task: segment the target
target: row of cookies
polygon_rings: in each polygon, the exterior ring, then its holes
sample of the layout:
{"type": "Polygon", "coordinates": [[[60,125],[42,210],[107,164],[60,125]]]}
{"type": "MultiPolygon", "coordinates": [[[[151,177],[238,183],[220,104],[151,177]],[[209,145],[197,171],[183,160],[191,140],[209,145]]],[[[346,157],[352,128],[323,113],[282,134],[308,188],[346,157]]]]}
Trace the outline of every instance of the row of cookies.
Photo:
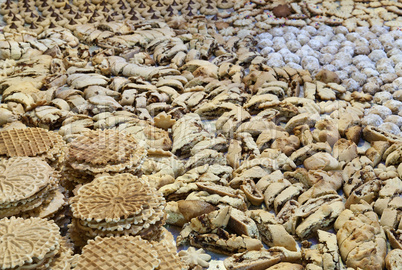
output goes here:
{"type": "Polygon", "coordinates": [[[351,4],[345,4],[343,0],[340,6],[333,2],[324,4],[307,2],[286,4],[274,4],[242,1],[236,4],[232,1],[220,1],[216,3],[212,1],[203,2],[191,1],[183,1],[163,2],[157,1],[146,3],[139,1],[127,2],[123,1],[107,2],[78,2],[71,5],[63,1],[55,1],[51,3],[38,1],[33,5],[27,1],[15,3],[9,0],[2,4],[2,12],[3,18],[8,24],[7,31],[20,29],[27,23],[27,31],[37,34],[50,27],[61,26],[74,30],[77,26],[88,22],[95,23],[105,20],[109,22],[126,19],[136,21],[142,18],[149,19],[161,19],[170,20],[172,16],[180,15],[193,17],[199,15],[215,15],[213,19],[222,18],[231,17],[224,20],[236,27],[251,29],[255,26],[263,31],[276,26],[285,25],[300,27],[308,25],[318,26],[322,24],[333,25],[344,25],[351,30],[356,28],[358,21],[360,26],[381,26],[398,27],[398,14],[402,13],[398,2],[383,1],[387,9],[380,6],[366,6],[360,3],[355,5],[351,4]],[[229,11],[233,8],[237,11],[232,15],[229,11]],[[361,23],[362,19],[370,24],[361,23]],[[217,11],[224,8],[223,13],[217,11]],[[356,14],[361,20],[355,19],[356,14]]]}
{"type": "MultiPolygon", "coordinates": [[[[380,90],[395,91],[399,88],[400,60],[401,56],[399,46],[400,31],[386,32],[387,28],[360,28],[358,33],[349,33],[345,27],[336,27],[335,31],[327,27],[321,27],[317,30],[312,27],[305,27],[300,30],[293,28],[276,29],[260,35],[258,47],[261,48],[261,54],[268,59],[267,63],[274,67],[281,67],[287,65],[297,69],[307,68],[315,76],[323,68],[336,74],[333,78],[337,83],[339,79],[345,87],[358,91],[362,90],[371,94],[380,90]],[[298,40],[290,42],[289,38],[298,40]]],[[[171,43],[175,45],[174,50],[161,46],[155,50],[158,54],[159,64],[167,64],[173,60],[176,66],[182,66],[184,62],[195,58],[208,57],[215,52],[210,49],[214,43],[209,39],[207,54],[199,55],[196,50],[191,50],[187,55],[183,54],[191,48],[185,48],[183,42],[175,40],[171,43]],[[172,54],[167,60],[165,54],[172,54]]],[[[127,41],[121,37],[117,39],[110,33],[101,40],[99,34],[103,32],[96,28],[107,28],[112,31],[124,32],[129,30],[126,25],[107,23],[96,27],[84,26],[80,32],[85,31],[83,38],[88,42],[98,39],[100,44],[106,47],[113,45],[125,48],[127,41]]],[[[66,58],[64,68],[74,65],[81,67],[88,63],[88,49],[83,46],[80,53],[70,49],[64,56],[66,58]]],[[[12,53],[14,59],[22,56],[26,49],[25,44],[17,44],[4,42],[2,52],[5,58],[12,53]]],[[[211,34],[216,31],[214,24],[193,23],[197,28],[193,31],[204,31],[211,34]]],[[[137,63],[152,63],[148,54],[143,54],[137,63]]],[[[48,47],[34,41],[30,41],[35,48],[45,51],[48,47]]],[[[61,33],[59,29],[44,32],[48,35],[53,32],[61,33]]],[[[246,31],[241,35],[256,34],[251,31],[246,31]]],[[[188,25],[192,30],[193,24],[188,25]]],[[[184,21],[177,21],[184,25],[184,21]]],[[[77,33],[79,37],[83,33],[77,33]]]]}

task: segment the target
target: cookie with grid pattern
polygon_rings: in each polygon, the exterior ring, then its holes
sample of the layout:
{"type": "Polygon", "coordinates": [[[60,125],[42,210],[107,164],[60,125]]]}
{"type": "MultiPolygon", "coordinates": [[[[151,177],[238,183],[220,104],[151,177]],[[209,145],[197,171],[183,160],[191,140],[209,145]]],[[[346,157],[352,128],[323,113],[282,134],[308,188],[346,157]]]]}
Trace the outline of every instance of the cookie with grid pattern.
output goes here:
{"type": "Polygon", "coordinates": [[[13,157],[8,159],[2,160],[0,162],[0,218],[14,216],[25,216],[30,217],[28,212],[36,210],[48,201],[52,200],[54,196],[54,190],[58,187],[59,176],[57,172],[44,161],[42,159],[35,157],[13,157]]]}
{"type": "Polygon", "coordinates": [[[169,247],[166,243],[162,242],[160,242],[152,241],[151,243],[156,251],[157,251],[158,257],[161,261],[160,268],[159,266],[158,270],[184,270],[189,268],[181,261],[179,256],[177,254],[176,249],[173,249],[169,247]]]}
{"type": "Polygon", "coordinates": [[[0,131],[0,155],[10,157],[26,156],[31,157],[43,157],[52,161],[56,160],[62,156],[62,150],[65,146],[65,143],[61,136],[57,133],[40,128],[25,128],[23,129],[15,129],[0,131]]]}
{"type": "Polygon", "coordinates": [[[72,211],[74,217],[81,220],[101,222],[103,221],[110,222],[115,222],[144,214],[142,219],[145,220],[150,217],[148,213],[153,214],[147,209],[155,209],[161,206],[164,202],[162,195],[156,191],[156,189],[150,186],[148,182],[131,174],[126,173],[113,176],[98,177],[90,183],[84,185],[77,191],[77,195],[69,200],[72,211]]]}
{"type": "Polygon", "coordinates": [[[122,163],[127,161],[130,151],[127,151],[129,146],[134,146],[131,144],[136,144],[136,141],[122,133],[115,132],[110,130],[97,130],[88,132],[83,136],[81,136],[72,142],[69,149],[70,155],[71,158],[80,162],[88,163],[94,165],[102,164],[103,165],[112,163],[122,163]]]}
{"type": "Polygon", "coordinates": [[[9,204],[15,202],[19,202],[22,200],[27,199],[33,196],[55,181],[54,176],[54,169],[51,167],[44,161],[39,158],[25,157],[13,157],[8,159],[4,159],[0,161],[0,205],[9,204]]]}
{"type": "Polygon", "coordinates": [[[51,257],[52,254],[56,254],[58,252],[60,236],[59,227],[52,221],[36,218],[25,219],[13,217],[9,218],[0,219],[0,269],[13,269],[17,267],[31,265],[51,257]]]}
{"type": "Polygon", "coordinates": [[[77,266],[73,269],[80,270],[136,270],[140,269],[145,270],[150,270],[157,269],[160,265],[161,261],[158,257],[157,251],[155,250],[153,245],[137,236],[138,237],[128,236],[123,236],[121,237],[112,237],[102,238],[98,237],[94,240],[90,240],[86,246],[82,249],[82,253],[77,260],[77,266]]]}
{"type": "Polygon", "coordinates": [[[147,152],[145,148],[141,147],[133,135],[111,130],[94,130],[83,133],[68,145],[68,164],[74,169],[80,171],[88,171],[94,174],[105,172],[120,172],[126,169],[135,168],[142,163],[146,156],[147,152]]]}
{"type": "Polygon", "coordinates": [[[164,227],[163,228],[162,226],[161,231],[159,242],[163,243],[165,245],[170,249],[176,250],[177,251],[175,239],[172,233],[164,227]]]}

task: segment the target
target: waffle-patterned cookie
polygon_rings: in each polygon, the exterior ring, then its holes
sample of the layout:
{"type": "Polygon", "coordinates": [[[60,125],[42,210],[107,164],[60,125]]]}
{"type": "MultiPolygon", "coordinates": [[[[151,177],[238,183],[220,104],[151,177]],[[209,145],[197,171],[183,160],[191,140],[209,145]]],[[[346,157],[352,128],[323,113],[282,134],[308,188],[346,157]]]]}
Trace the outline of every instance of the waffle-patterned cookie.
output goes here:
{"type": "Polygon", "coordinates": [[[54,132],[39,128],[26,128],[24,129],[19,129],[5,130],[0,132],[0,155],[10,157],[22,156],[35,157],[37,156],[44,157],[52,161],[54,161],[61,156],[62,149],[65,145],[65,143],[60,135],[54,132]]]}
{"type": "Polygon", "coordinates": [[[93,173],[112,172],[119,172],[125,169],[135,168],[142,163],[146,156],[146,150],[142,147],[140,147],[137,141],[132,135],[111,130],[97,130],[84,133],[78,137],[68,145],[68,162],[73,169],[81,171],[87,170],[93,173]]]}
{"type": "Polygon", "coordinates": [[[2,187],[0,190],[0,205],[4,204],[8,204],[29,198],[33,196],[55,180],[53,179],[54,171],[46,162],[38,158],[24,157],[14,157],[0,161],[0,186],[2,187]]]}
{"type": "Polygon", "coordinates": [[[10,156],[8,157],[17,156],[35,156],[43,153],[47,151],[52,147],[54,147],[55,143],[49,135],[49,134],[46,130],[39,128],[31,128],[27,129],[18,129],[8,130],[0,132],[0,154],[10,156]]]}
{"type": "Polygon", "coordinates": [[[169,231],[164,227],[162,227],[161,230],[160,240],[159,242],[163,243],[165,245],[170,249],[172,249],[177,250],[176,245],[175,239],[172,233],[169,231]]]}
{"type": "Polygon", "coordinates": [[[102,238],[98,237],[94,240],[89,241],[87,245],[83,248],[82,252],[77,261],[77,266],[73,269],[82,270],[130,270],[136,270],[140,269],[145,270],[150,270],[157,269],[162,261],[158,258],[158,254],[153,245],[137,236],[138,237],[128,236],[124,236],[122,237],[118,237],[102,238]]]}
{"type": "Polygon", "coordinates": [[[125,219],[145,213],[145,218],[148,218],[149,209],[153,209],[157,207],[161,204],[161,194],[157,193],[146,181],[130,174],[119,174],[121,175],[102,177],[96,178],[94,181],[83,186],[78,191],[77,196],[71,198],[70,203],[74,218],[90,221],[94,220],[98,222],[104,221],[109,222],[117,222],[121,219],[125,219]]]}
{"type": "Polygon", "coordinates": [[[135,140],[124,141],[125,134],[108,131],[96,130],[89,133],[72,142],[69,149],[71,158],[83,162],[95,165],[104,165],[108,163],[120,163],[125,162],[128,160],[130,153],[127,148],[131,146],[130,143],[136,144],[135,140]],[[103,155],[99,155],[101,150],[103,155]]]}
{"type": "Polygon", "coordinates": [[[135,235],[155,224],[159,224],[160,221],[164,221],[164,214],[163,209],[157,209],[154,214],[150,216],[147,220],[136,223],[129,220],[125,221],[123,220],[118,223],[112,222],[108,223],[106,222],[95,223],[97,221],[89,222],[75,218],[73,220],[73,224],[78,227],[82,231],[86,231],[87,235],[93,238],[96,236],[107,236],[108,234],[112,234],[129,235],[127,234],[135,235]]]}
{"type": "Polygon", "coordinates": [[[58,226],[52,221],[36,218],[25,219],[12,217],[10,219],[6,218],[0,220],[0,269],[13,269],[17,267],[35,264],[47,258],[52,254],[57,253],[59,246],[60,235],[58,226]]]}
{"type": "Polygon", "coordinates": [[[151,243],[153,246],[154,250],[156,250],[158,255],[158,257],[161,261],[161,263],[158,269],[159,270],[184,270],[188,268],[180,259],[180,258],[177,254],[176,249],[170,249],[165,243],[152,241],[151,243]]]}
{"type": "Polygon", "coordinates": [[[164,225],[166,218],[164,211],[165,201],[161,193],[157,192],[144,178],[139,178],[131,174],[124,173],[112,176],[104,176],[98,177],[90,183],[84,185],[76,191],[76,196],[70,199],[70,204],[72,212],[73,218],[70,230],[73,240],[77,246],[83,246],[87,240],[93,239],[97,236],[103,237],[133,235],[139,235],[145,239],[157,239],[161,233],[161,227],[164,225]]]}
{"type": "Polygon", "coordinates": [[[22,204],[16,203],[15,206],[12,206],[4,208],[0,208],[0,218],[15,216],[20,216],[25,217],[25,214],[41,206],[44,200],[44,198],[40,196],[28,202],[22,204]]]}
{"type": "Polygon", "coordinates": [[[160,240],[161,236],[163,227],[162,227],[165,223],[165,216],[162,210],[161,214],[157,214],[153,215],[150,219],[143,223],[139,224],[128,224],[122,228],[118,230],[112,230],[96,229],[85,226],[82,224],[82,220],[80,220],[73,218],[72,222],[69,226],[69,232],[74,243],[78,248],[86,245],[87,241],[96,238],[97,236],[102,237],[108,237],[115,236],[113,237],[124,236],[141,236],[141,238],[148,240],[160,240]]]}
{"type": "Polygon", "coordinates": [[[147,209],[143,211],[138,215],[125,219],[121,219],[117,222],[113,221],[106,222],[105,220],[98,222],[95,220],[90,221],[86,220],[79,220],[81,225],[92,229],[104,231],[106,233],[112,231],[119,231],[129,229],[134,235],[140,231],[145,227],[155,224],[162,219],[165,214],[164,209],[165,203],[162,197],[158,207],[154,208],[147,209]]]}

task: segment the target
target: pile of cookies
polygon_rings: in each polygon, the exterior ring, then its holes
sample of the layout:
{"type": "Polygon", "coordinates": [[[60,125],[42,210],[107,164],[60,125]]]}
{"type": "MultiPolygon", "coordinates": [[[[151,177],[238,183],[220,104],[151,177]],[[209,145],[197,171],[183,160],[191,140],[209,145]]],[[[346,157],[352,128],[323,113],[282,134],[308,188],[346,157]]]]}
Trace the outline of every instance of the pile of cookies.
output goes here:
{"type": "Polygon", "coordinates": [[[0,235],[2,269],[235,269],[397,269],[401,265],[402,233],[402,92],[401,70],[402,58],[401,3],[396,1],[367,2],[333,1],[281,1],[277,2],[217,0],[128,1],[122,0],[63,1],[39,0],[35,2],[6,0],[1,6],[0,13],[7,24],[0,36],[0,89],[2,101],[0,105],[0,235]]]}
{"type": "Polygon", "coordinates": [[[331,80],[335,82],[340,82],[348,89],[367,92],[373,95],[380,89],[386,91],[393,91],[389,89],[397,89],[401,81],[401,67],[400,60],[402,56],[400,51],[401,31],[392,32],[382,27],[360,27],[353,31],[349,31],[347,27],[323,27],[319,29],[309,26],[302,29],[291,27],[285,27],[274,29],[266,33],[260,34],[258,47],[261,48],[261,54],[267,57],[269,65],[273,67],[289,66],[299,69],[305,68],[321,80],[331,80]]]}
{"type": "Polygon", "coordinates": [[[138,269],[151,270],[155,269],[178,270],[182,270],[187,269],[186,265],[182,262],[177,254],[174,245],[173,248],[164,242],[151,242],[141,239],[141,237],[125,236],[119,237],[108,237],[102,238],[98,237],[94,240],[89,241],[83,250],[82,255],[78,258],[74,264],[74,269],[138,269]]]}
{"type": "Polygon", "coordinates": [[[59,228],[53,221],[39,218],[32,218],[25,219],[12,217],[10,218],[4,218],[0,220],[0,246],[2,251],[0,255],[0,264],[2,269],[71,269],[72,251],[67,243],[66,239],[60,235],[59,228]]]}
{"type": "Polygon", "coordinates": [[[65,190],[59,185],[61,180],[61,171],[64,163],[65,149],[66,144],[60,135],[54,132],[39,128],[34,128],[30,129],[21,129],[5,130],[0,132],[0,149],[2,157],[1,164],[1,172],[2,200],[0,210],[0,215],[2,218],[15,216],[49,218],[53,219],[61,228],[66,229],[66,220],[67,200],[65,194],[65,190]]]}
{"type": "Polygon", "coordinates": [[[5,158],[16,157],[38,157],[45,160],[55,168],[60,170],[65,158],[65,151],[66,144],[60,135],[55,132],[40,128],[32,128],[30,129],[20,129],[4,130],[0,132],[0,155],[5,158]]]}
{"type": "Polygon", "coordinates": [[[100,236],[138,235],[145,239],[154,240],[159,238],[162,232],[161,228],[165,223],[166,216],[164,211],[165,203],[165,198],[153,188],[146,179],[139,178],[127,173],[123,173],[113,176],[100,176],[91,182],[82,186],[78,189],[70,200],[70,205],[73,218],[71,226],[71,236],[77,246],[84,246],[88,240],[100,236]]]}
{"type": "Polygon", "coordinates": [[[13,157],[8,159],[4,159],[0,161],[1,175],[0,181],[2,188],[1,192],[2,194],[1,199],[0,214],[0,218],[23,215],[21,216],[51,217],[65,204],[64,197],[58,189],[59,179],[58,173],[40,158],[26,157],[13,157]]]}
{"type": "Polygon", "coordinates": [[[63,170],[64,180],[64,184],[71,189],[76,185],[91,182],[96,175],[102,174],[130,173],[135,174],[146,157],[147,152],[145,148],[140,146],[137,141],[132,135],[111,130],[97,130],[85,132],[76,136],[75,140],[67,145],[67,150],[66,165],[63,170]]]}
{"type": "Polygon", "coordinates": [[[220,1],[184,1],[180,0],[166,1],[127,1],[123,0],[103,1],[75,1],[71,3],[67,1],[56,1],[40,0],[33,3],[27,0],[16,3],[8,0],[2,4],[0,13],[7,24],[6,31],[10,32],[24,29],[31,33],[38,34],[47,29],[52,29],[60,26],[73,31],[85,23],[94,24],[104,21],[108,22],[125,20],[135,22],[142,20],[155,20],[160,19],[169,21],[174,17],[183,17],[184,20],[199,16],[211,16],[213,21],[220,20],[232,28],[228,29],[222,25],[220,29],[229,34],[234,27],[252,29],[255,24],[256,29],[267,30],[276,26],[286,25],[300,27],[308,25],[316,26],[320,24],[335,26],[343,25],[352,30],[359,26],[384,26],[396,28],[401,27],[402,3],[394,1],[373,1],[368,3],[349,1],[292,1],[278,1],[274,3],[267,1],[249,1],[243,0],[238,2],[230,0],[220,1]]]}

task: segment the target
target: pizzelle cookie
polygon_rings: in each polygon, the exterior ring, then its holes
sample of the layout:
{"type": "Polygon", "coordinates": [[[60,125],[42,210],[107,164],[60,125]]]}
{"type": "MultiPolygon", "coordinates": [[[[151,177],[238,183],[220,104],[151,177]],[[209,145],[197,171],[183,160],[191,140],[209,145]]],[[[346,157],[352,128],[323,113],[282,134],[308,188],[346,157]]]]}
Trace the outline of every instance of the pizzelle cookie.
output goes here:
{"type": "Polygon", "coordinates": [[[92,269],[107,270],[113,269],[130,270],[138,270],[136,269],[150,270],[159,269],[162,260],[158,258],[158,254],[153,245],[140,237],[126,236],[114,237],[102,238],[98,237],[94,240],[89,241],[87,246],[84,247],[82,253],[77,260],[77,266],[73,269],[82,270],[92,269]]]}
{"type": "Polygon", "coordinates": [[[14,157],[0,161],[0,185],[2,188],[0,191],[0,217],[4,217],[21,214],[41,206],[45,201],[52,200],[55,195],[53,191],[57,188],[58,180],[58,174],[46,162],[39,158],[25,157],[14,157]]]}
{"type": "Polygon", "coordinates": [[[138,142],[132,137],[126,134],[109,130],[97,130],[83,134],[69,145],[69,155],[70,161],[75,161],[73,168],[78,169],[87,169],[96,173],[104,172],[103,166],[115,166],[108,169],[111,171],[118,171],[122,168],[132,167],[140,164],[146,153],[145,149],[139,147],[138,142]]]}
{"type": "Polygon", "coordinates": [[[99,222],[103,220],[107,222],[117,222],[124,219],[141,214],[147,209],[152,209],[160,205],[156,191],[151,188],[147,182],[140,178],[127,174],[121,174],[116,176],[106,177],[101,177],[97,178],[91,183],[84,185],[78,190],[77,195],[70,200],[70,205],[75,217],[89,221],[93,220],[99,222]]]}
{"type": "Polygon", "coordinates": [[[0,220],[0,269],[25,269],[32,268],[37,269],[37,267],[43,264],[51,262],[52,258],[58,252],[60,237],[59,228],[54,222],[38,218],[25,219],[12,217],[10,219],[6,218],[0,220]]]}
{"type": "MultiPolygon", "coordinates": [[[[49,265],[50,269],[55,270],[70,270],[72,266],[73,257],[73,253],[72,246],[64,236],[60,240],[60,247],[57,254],[56,254],[52,260],[49,265]]],[[[42,270],[49,269],[45,266],[42,267],[44,268],[40,268],[37,270],[42,270]]]]}
{"type": "Polygon", "coordinates": [[[112,130],[97,130],[86,132],[80,135],[68,145],[67,164],[65,170],[69,180],[76,183],[84,183],[92,180],[94,175],[102,173],[112,173],[125,172],[136,173],[146,156],[147,152],[145,148],[141,147],[137,141],[132,135],[112,130]]]}
{"type": "Polygon", "coordinates": [[[73,240],[84,241],[94,238],[97,236],[140,235],[145,238],[150,239],[158,238],[161,233],[161,228],[165,222],[165,212],[164,214],[165,201],[161,194],[154,189],[144,178],[139,178],[130,174],[118,174],[120,175],[99,177],[92,182],[84,185],[76,191],[76,196],[70,199],[70,204],[73,217],[73,222],[71,228],[73,240]]]}
{"type": "Polygon", "coordinates": [[[17,129],[5,130],[0,132],[0,156],[15,157],[20,156],[37,157],[41,157],[47,160],[51,165],[60,166],[64,159],[64,151],[65,143],[60,135],[54,132],[39,128],[27,128],[23,129],[17,129]]]}
{"type": "Polygon", "coordinates": [[[32,211],[28,212],[29,215],[42,218],[53,218],[63,207],[67,205],[67,203],[66,199],[64,195],[60,189],[59,189],[52,191],[51,196],[46,200],[44,202],[39,208],[32,211]]]}
{"type": "Polygon", "coordinates": [[[158,257],[161,261],[161,263],[158,269],[159,270],[184,270],[188,269],[187,265],[184,264],[180,259],[176,251],[176,248],[173,249],[163,242],[159,242],[153,241],[150,243],[153,245],[153,249],[157,251],[158,257]]]}
{"type": "Polygon", "coordinates": [[[1,191],[0,204],[16,202],[31,197],[51,183],[52,179],[53,169],[45,162],[37,158],[17,157],[15,158],[5,159],[0,162],[0,171],[2,186],[4,187],[1,191]]]}

